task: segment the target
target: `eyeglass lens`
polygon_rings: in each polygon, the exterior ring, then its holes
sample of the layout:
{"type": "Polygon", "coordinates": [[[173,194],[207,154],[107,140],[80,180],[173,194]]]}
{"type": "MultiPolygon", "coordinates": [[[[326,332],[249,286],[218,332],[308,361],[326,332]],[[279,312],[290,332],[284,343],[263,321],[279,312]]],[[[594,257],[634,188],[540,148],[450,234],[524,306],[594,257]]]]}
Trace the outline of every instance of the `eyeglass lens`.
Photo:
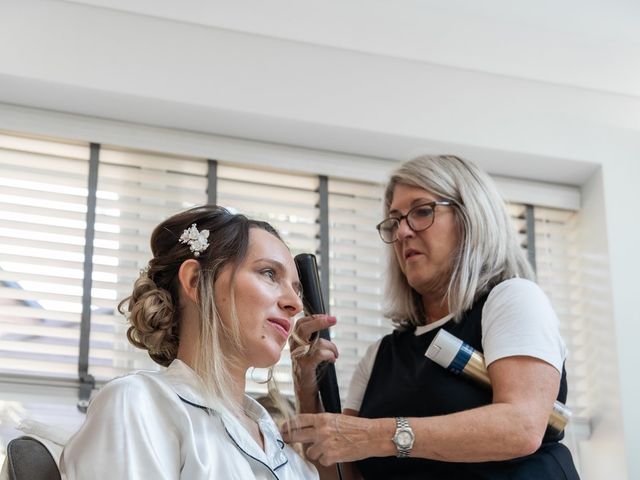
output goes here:
{"type": "Polygon", "coordinates": [[[390,243],[396,240],[397,236],[397,232],[402,218],[406,218],[407,221],[410,228],[415,231],[421,231],[430,227],[434,220],[434,207],[430,205],[423,205],[415,207],[409,211],[406,215],[399,218],[389,218],[381,223],[379,229],[380,235],[383,241],[390,243]]]}

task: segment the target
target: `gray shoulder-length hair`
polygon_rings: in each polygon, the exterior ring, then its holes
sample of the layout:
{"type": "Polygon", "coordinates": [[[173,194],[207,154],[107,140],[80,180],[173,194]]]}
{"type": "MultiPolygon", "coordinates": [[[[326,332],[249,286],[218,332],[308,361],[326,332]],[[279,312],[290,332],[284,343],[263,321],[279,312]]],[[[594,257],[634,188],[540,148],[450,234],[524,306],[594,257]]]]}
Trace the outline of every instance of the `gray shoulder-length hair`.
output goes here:
{"type": "MultiPolygon", "coordinates": [[[[515,277],[534,280],[534,273],[519,242],[504,202],[492,179],[472,162],[450,155],[423,156],[407,161],[392,173],[386,188],[384,202],[384,217],[388,216],[396,185],[403,184],[424,189],[441,199],[452,200],[455,204],[453,209],[460,234],[460,243],[451,265],[451,276],[447,290],[448,308],[456,320],[480,297],[501,281],[515,277]]],[[[388,301],[387,316],[398,326],[423,325],[426,321],[420,294],[410,286],[394,255],[390,250],[388,264],[387,297],[388,301]]]]}

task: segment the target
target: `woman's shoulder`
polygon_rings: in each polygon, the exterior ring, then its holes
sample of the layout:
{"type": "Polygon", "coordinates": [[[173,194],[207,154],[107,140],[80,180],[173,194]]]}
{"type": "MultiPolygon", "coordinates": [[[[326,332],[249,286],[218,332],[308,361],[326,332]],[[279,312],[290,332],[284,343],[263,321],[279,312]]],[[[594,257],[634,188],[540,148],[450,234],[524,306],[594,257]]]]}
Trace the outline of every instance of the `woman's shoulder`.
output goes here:
{"type": "Polygon", "coordinates": [[[535,282],[528,279],[518,277],[514,277],[502,281],[496,285],[494,287],[489,294],[489,297],[501,294],[507,292],[510,294],[514,293],[533,294],[543,293],[541,287],[535,282]]]}
{"type": "Polygon", "coordinates": [[[483,308],[483,323],[487,316],[491,318],[495,314],[500,314],[504,312],[518,312],[518,316],[545,315],[550,315],[555,316],[549,298],[539,285],[531,280],[520,278],[512,278],[501,282],[492,289],[489,294],[483,308]]]}
{"type": "Polygon", "coordinates": [[[518,305],[519,310],[528,306],[545,305],[549,304],[548,297],[539,285],[533,281],[527,279],[515,277],[499,282],[489,293],[483,310],[505,307],[511,305],[518,305]]]}
{"type": "Polygon", "coordinates": [[[163,378],[161,372],[157,371],[136,371],[115,378],[107,382],[98,392],[88,408],[90,408],[96,404],[116,406],[123,402],[130,404],[145,404],[149,406],[165,401],[171,400],[175,395],[170,386],[163,378]]]}
{"type": "Polygon", "coordinates": [[[115,378],[104,385],[91,401],[83,425],[70,439],[64,449],[61,468],[69,478],[90,478],[92,474],[97,478],[138,478],[135,472],[147,471],[149,478],[167,478],[168,472],[179,471],[181,458],[180,442],[184,436],[187,417],[180,413],[180,399],[163,383],[161,372],[136,372],[115,378]],[[122,462],[122,452],[126,452],[127,462],[122,462]]]}
{"type": "Polygon", "coordinates": [[[559,332],[559,321],[549,298],[535,282],[520,278],[512,278],[497,285],[491,292],[483,308],[482,317],[482,343],[487,365],[499,358],[515,355],[525,355],[543,359],[561,371],[563,361],[566,355],[566,348],[559,332]]]}
{"type": "Polygon", "coordinates": [[[107,382],[103,387],[103,389],[110,390],[121,390],[153,388],[159,388],[166,383],[163,379],[161,371],[149,370],[138,370],[115,377],[107,382]]]}

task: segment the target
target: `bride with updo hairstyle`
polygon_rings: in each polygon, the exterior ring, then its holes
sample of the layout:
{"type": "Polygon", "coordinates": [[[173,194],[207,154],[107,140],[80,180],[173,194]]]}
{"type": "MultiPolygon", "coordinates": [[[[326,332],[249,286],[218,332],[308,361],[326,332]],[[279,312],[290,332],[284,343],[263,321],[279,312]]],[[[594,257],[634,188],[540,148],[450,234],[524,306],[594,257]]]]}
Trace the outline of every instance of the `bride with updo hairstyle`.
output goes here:
{"type": "Polygon", "coordinates": [[[153,256],[134,284],[132,293],[119,304],[118,310],[125,315],[129,323],[127,337],[132,344],[147,351],[150,357],[163,368],[159,371],[138,371],[110,381],[97,394],[90,404],[84,424],[65,446],[60,464],[64,479],[273,479],[319,479],[316,469],[283,442],[275,423],[263,407],[245,393],[245,378],[249,368],[269,368],[277,362],[292,329],[294,316],[301,311],[300,285],[293,257],[275,229],[268,223],[251,219],[218,206],[208,205],[192,208],[168,218],[154,229],[150,243],[153,256]]]}

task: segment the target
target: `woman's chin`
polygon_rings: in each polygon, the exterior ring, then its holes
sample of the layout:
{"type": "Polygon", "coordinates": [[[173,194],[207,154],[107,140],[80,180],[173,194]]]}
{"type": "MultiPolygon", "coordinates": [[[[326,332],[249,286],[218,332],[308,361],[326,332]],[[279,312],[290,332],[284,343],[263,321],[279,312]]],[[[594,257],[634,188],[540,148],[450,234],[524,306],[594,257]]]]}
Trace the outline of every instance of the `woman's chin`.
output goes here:
{"type": "Polygon", "coordinates": [[[270,352],[260,357],[254,364],[255,368],[269,368],[273,366],[278,363],[281,357],[281,350],[276,353],[274,352],[270,352]]]}

